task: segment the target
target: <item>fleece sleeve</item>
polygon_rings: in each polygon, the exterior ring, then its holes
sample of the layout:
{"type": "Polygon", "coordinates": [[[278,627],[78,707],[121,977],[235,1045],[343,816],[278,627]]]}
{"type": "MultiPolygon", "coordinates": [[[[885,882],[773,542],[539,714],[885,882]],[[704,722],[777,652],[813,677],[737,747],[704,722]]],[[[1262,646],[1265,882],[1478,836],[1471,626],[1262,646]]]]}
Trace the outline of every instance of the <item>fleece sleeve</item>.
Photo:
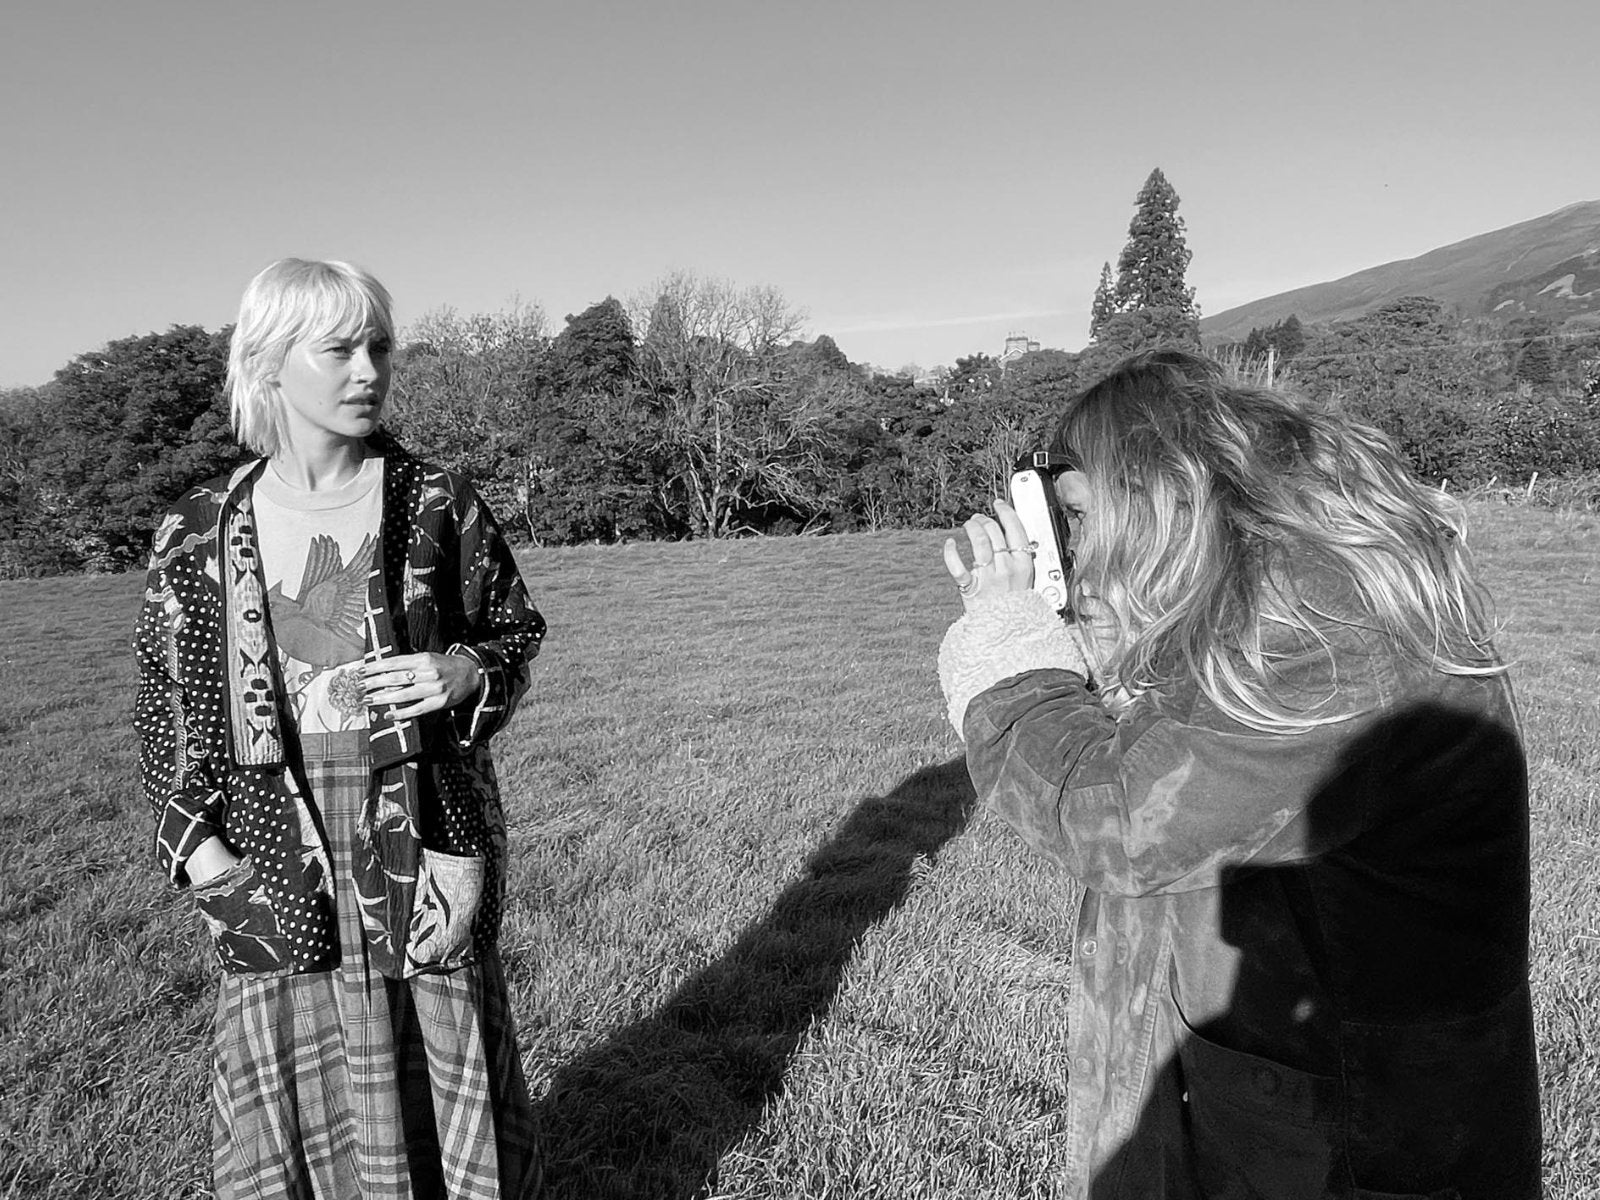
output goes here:
{"type": "Polygon", "coordinates": [[[1065,624],[1046,600],[1034,591],[999,594],[968,611],[950,627],[939,650],[938,667],[950,721],[958,733],[962,733],[967,709],[973,698],[1004,679],[1040,668],[1059,668],[1087,678],[1089,671],[1077,632],[1065,624]]]}

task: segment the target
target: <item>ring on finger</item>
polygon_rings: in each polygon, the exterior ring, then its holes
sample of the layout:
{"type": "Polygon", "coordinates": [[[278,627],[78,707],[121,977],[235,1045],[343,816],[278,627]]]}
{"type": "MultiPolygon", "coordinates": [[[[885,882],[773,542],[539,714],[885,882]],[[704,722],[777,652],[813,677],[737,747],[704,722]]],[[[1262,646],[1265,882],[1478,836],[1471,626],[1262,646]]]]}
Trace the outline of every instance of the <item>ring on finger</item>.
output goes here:
{"type": "Polygon", "coordinates": [[[416,672],[413,670],[407,670],[405,673],[405,682],[408,684],[414,684],[416,680],[416,672]]]}

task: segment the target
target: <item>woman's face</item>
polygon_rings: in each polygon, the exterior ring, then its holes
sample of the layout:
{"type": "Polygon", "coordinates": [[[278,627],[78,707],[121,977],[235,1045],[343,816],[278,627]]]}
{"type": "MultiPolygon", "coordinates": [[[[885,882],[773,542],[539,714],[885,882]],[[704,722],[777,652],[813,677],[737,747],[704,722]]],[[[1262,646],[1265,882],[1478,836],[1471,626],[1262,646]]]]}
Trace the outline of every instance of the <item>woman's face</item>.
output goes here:
{"type": "Polygon", "coordinates": [[[390,383],[390,340],[380,331],[368,328],[354,334],[336,333],[299,340],[291,346],[273,382],[283,403],[288,446],[302,447],[364,439],[376,430],[390,383]]]}
{"type": "MultiPolygon", "coordinates": [[[[1102,670],[1112,664],[1120,646],[1120,625],[1111,609],[1101,598],[1089,593],[1079,580],[1074,591],[1074,602],[1081,630],[1088,635],[1092,661],[1102,670]]],[[[1094,504],[1088,478],[1082,471],[1065,471],[1055,477],[1055,491],[1069,528],[1069,544],[1082,545],[1092,519],[1094,504]]]]}
{"type": "Polygon", "coordinates": [[[1086,474],[1080,471],[1070,470],[1057,474],[1053,479],[1057,498],[1067,518],[1071,538],[1074,542],[1081,537],[1085,521],[1093,506],[1086,474]]]}

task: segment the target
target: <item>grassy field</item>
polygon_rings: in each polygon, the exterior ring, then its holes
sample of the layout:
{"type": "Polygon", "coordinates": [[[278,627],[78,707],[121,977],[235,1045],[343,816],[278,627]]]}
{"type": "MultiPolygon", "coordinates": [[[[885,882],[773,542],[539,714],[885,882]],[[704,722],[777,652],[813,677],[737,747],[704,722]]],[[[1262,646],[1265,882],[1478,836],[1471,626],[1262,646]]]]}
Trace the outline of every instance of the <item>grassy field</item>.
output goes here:
{"type": "MultiPolygon", "coordinates": [[[[532,551],[522,564],[552,631],[527,702],[497,746],[513,844],[505,950],[552,1196],[661,1198],[1050,1196],[1060,1164],[1071,887],[973,802],[934,676],[933,653],[958,604],[943,580],[933,533],[532,551]]],[[[0,1196],[127,1198],[207,1196],[206,1056],[214,970],[186,897],[167,892],[147,861],[149,819],[137,787],[127,715],[134,681],[126,643],[141,581],[128,576],[0,584],[0,1196]]],[[[1600,1195],[1600,518],[1482,504],[1473,508],[1475,540],[1497,598],[1527,727],[1534,782],[1534,982],[1544,1095],[1547,1194],[1554,1200],[1600,1195]]]]}

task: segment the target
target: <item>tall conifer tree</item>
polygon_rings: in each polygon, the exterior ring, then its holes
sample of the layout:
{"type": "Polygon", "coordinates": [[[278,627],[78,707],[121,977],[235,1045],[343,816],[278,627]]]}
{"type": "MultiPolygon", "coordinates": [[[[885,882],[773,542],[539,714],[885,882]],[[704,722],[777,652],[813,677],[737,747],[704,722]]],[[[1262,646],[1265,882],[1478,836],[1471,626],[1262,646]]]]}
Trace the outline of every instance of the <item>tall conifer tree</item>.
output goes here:
{"type": "MultiPolygon", "coordinates": [[[[1110,293],[1109,313],[1092,315],[1093,335],[1097,341],[1111,317],[1120,314],[1139,314],[1142,331],[1138,341],[1167,340],[1198,342],[1199,313],[1194,289],[1186,284],[1186,270],[1193,256],[1186,246],[1184,221],[1178,215],[1179,197],[1159,168],[1152,171],[1136,197],[1136,212],[1130,224],[1128,240],[1119,256],[1115,282],[1110,293]]],[[[1106,275],[1103,271],[1101,287],[1105,287],[1106,275]]]]}
{"type": "Polygon", "coordinates": [[[1116,311],[1112,294],[1114,287],[1110,264],[1106,261],[1102,268],[1101,276],[1095,291],[1091,310],[1089,335],[1091,340],[1097,339],[1102,324],[1116,311]]]}

